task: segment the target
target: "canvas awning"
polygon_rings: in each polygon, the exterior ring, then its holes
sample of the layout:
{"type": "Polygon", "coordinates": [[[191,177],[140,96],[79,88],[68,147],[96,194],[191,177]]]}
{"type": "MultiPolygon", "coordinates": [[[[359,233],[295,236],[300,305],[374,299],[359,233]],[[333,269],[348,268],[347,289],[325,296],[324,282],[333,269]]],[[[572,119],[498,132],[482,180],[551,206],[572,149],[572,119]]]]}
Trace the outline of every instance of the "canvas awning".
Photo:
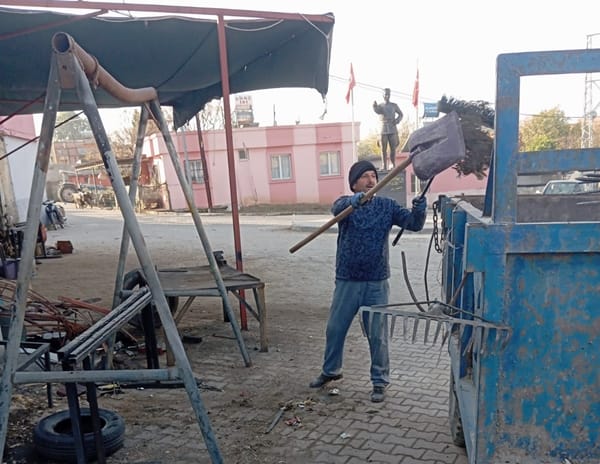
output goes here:
{"type": "MultiPolygon", "coordinates": [[[[72,36],[82,48],[97,58],[104,68],[121,83],[129,88],[152,87],[157,89],[161,105],[173,106],[175,128],[184,124],[214,98],[222,98],[222,90],[217,21],[182,17],[152,17],[140,18],[92,16],[0,8],[0,114],[5,116],[15,113],[42,113],[52,51],[52,36],[59,31],[72,36]]],[[[246,19],[226,20],[226,36],[230,94],[264,89],[294,87],[313,88],[324,97],[327,93],[331,44],[334,21],[332,14],[327,14],[331,21],[316,22],[305,19],[246,19]]],[[[96,90],[96,100],[99,108],[115,108],[125,106],[102,90],[96,90]]],[[[75,92],[63,91],[60,111],[80,109],[75,92]]]]}

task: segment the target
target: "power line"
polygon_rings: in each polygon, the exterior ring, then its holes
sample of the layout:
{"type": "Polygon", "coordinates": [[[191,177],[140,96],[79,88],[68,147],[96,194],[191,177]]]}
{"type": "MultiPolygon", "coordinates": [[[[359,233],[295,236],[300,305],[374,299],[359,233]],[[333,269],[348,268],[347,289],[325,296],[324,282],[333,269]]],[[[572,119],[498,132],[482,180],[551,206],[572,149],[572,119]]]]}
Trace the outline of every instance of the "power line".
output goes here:
{"type": "MultiPolygon", "coordinates": [[[[370,84],[364,83],[365,82],[356,81],[356,86],[364,89],[382,92],[385,87],[381,87],[370,84]]],[[[407,98],[412,98],[412,94],[391,90],[391,94],[397,96],[407,98]]],[[[329,76],[331,79],[345,83],[348,83],[348,78],[344,78],[330,74],[329,76]]]]}
{"type": "MultiPolygon", "coordinates": [[[[356,87],[363,89],[363,90],[376,91],[380,93],[383,92],[383,89],[388,87],[382,87],[358,81],[356,81],[356,87]]],[[[390,88],[390,95],[398,98],[407,100],[412,101],[412,93],[410,93],[395,91],[390,88]]],[[[330,74],[329,77],[333,80],[337,81],[348,84],[348,78],[344,78],[330,74]]],[[[420,96],[420,101],[432,102],[436,102],[438,99],[429,98],[420,96]]]]}
{"type": "MultiPolygon", "coordinates": [[[[363,90],[376,91],[382,92],[384,88],[374,85],[358,81],[356,81],[356,87],[363,89],[363,90]]],[[[391,95],[395,97],[412,101],[412,94],[391,90],[391,95]]],[[[330,79],[347,84],[348,82],[348,78],[342,78],[342,77],[330,74],[330,79]]],[[[440,99],[419,96],[420,103],[421,102],[435,103],[440,99]]],[[[585,119],[585,116],[571,116],[565,115],[565,118],[572,120],[581,120],[585,119]]],[[[540,117],[540,114],[519,113],[519,117],[540,117]]]]}

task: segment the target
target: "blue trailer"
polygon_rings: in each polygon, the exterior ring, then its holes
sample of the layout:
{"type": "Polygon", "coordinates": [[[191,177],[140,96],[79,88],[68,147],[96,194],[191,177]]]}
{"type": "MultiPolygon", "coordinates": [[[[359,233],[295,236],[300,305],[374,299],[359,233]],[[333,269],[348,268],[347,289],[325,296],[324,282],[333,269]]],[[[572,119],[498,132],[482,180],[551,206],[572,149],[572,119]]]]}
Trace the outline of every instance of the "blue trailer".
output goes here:
{"type": "Polygon", "coordinates": [[[600,195],[518,195],[519,176],[558,172],[595,171],[600,169],[600,148],[519,152],[519,120],[520,78],[524,76],[600,72],[600,49],[503,54],[497,58],[497,87],[494,153],[485,198],[439,198],[439,210],[442,221],[443,253],[442,300],[461,309],[452,316],[467,321],[482,321],[504,327],[511,334],[499,346],[496,342],[497,333],[479,324],[451,324],[448,342],[451,364],[450,399],[450,425],[454,442],[466,446],[469,464],[524,463],[598,464],[600,458],[600,195]]]}

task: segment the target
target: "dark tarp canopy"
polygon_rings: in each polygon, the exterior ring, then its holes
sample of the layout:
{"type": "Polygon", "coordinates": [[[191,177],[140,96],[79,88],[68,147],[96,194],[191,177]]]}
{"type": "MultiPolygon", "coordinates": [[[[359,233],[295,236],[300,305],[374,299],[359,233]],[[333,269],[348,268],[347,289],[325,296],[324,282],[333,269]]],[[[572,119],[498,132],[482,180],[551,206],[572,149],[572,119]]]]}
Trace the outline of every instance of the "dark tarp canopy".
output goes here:
{"type": "MultiPolygon", "coordinates": [[[[217,21],[181,17],[154,17],[146,18],[98,17],[0,8],[0,114],[5,116],[15,113],[41,113],[43,108],[52,51],[52,36],[59,31],[70,34],[81,47],[96,58],[102,66],[123,85],[130,88],[153,87],[157,89],[161,105],[173,106],[175,128],[185,124],[211,100],[222,97],[217,21]]],[[[315,88],[324,98],[328,90],[328,78],[334,15],[330,14],[332,22],[317,22],[299,19],[265,20],[226,20],[226,36],[230,89],[231,94],[263,89],[293,87],[315,88]]],[[[81,109],[73,90],[67,90],[62,93],[60,111],[81,109]]],[[[95,93],[99,108],[117,108],[125,105],[99,89],[95,93]]]]}

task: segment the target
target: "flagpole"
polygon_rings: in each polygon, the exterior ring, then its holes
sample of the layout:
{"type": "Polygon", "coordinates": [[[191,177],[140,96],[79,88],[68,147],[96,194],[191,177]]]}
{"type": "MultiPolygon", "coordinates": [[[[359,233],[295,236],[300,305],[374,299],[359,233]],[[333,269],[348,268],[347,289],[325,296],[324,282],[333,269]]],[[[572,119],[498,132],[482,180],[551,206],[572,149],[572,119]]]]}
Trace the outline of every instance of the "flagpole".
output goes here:
{"type": "Polygon", "coordinates": [[[354,163],[357,159],[356,151],[355,128],[354,101],[354,94],[353,90],[356,84],[352,63],[350,63],[350,76],[347,93],[345,98],[347,103],[351,103],[351,109],[352,113],[351,120],[351,130],[352,152],[352,158],[354,163]]]}
{"type": "Polygon", "coordinates": [[[419,127],[419,113],[418,102],[417,105],[415,108],[415,112],[416,128],[417,130],[419,127]]]}
{"type": "Polygon", "coordinates": [[[355,122],[354,107],[353,88],[351,91],[351,102],[352,126],[352,145],[353,163],[357,161],[356,151],[355,130],[355,122]]]}
{"type": "Polygon", "coordinates": [[[418,129],[419,127],[419,84],[419,64],[418,59],[416,65],[417,70],[416,74],[415,85],[413,91],[413,105],[415,109],[415,118],[416,124],[415,128],[418,129]]]}
{"type": "MultiPolygon", "coordinates": [[[[418,59],[417,62],[417,69],[415,81],[413,89],[412,102],[415,109],[415,129],[419,129],[419,92],[420,88],[419,77],[419,70],[418,59]]],[[[420,186],[420,181],[418,181],[416,176],[413,177],[415,181],[412,187],[414,189],[414,193],[417,194],[420,186]]]]}

